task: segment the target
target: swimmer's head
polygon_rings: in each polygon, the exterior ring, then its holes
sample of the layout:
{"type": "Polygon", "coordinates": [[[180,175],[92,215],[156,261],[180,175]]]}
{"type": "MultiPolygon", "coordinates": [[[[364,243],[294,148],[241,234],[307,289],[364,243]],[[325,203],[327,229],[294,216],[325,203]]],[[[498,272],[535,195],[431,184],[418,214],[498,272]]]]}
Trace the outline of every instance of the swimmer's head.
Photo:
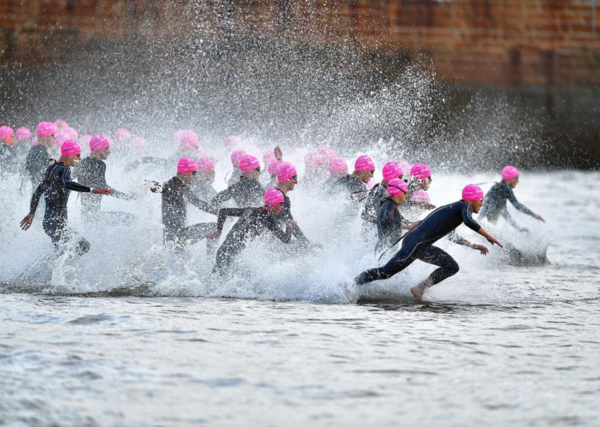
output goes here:
{"type": "Polygon", "coordinates": [[[198,179],[204,181],[206,181],[210,183],[214,182],[215,174],[214,166],[214,162],[211,158],[204,156],[199,159],[197,163],[198,179]]]}
{"type": "Polygon", "coordinates": [[[58,128],[54,123],[50,122],[40,122],[36,128],[37,142],[41,146],[48,147],[52,146],[55,137],[58,132],[58,128]]]}
{"type": "Polygon", "coordinates": [[[125,144],[126,143],[130,140],[132,136],[130,131],[128,129],[122,128],[117,128],[114,133],[114,137],[116,142],[125,144]]]}
{"type": "Polygon", "coordinates": [[[423,190],[418,190],[413,193],[411,200],[412,201],[416,203],[421,203],[425,204],[426,203],[430,203],[430,198],[427,192],[423,190]]]}
{"type": "Polygon", "coordinates": [[[520,174],[517,168],[510,165],[506,165],[503,169],[501,173],[502,180],[511,188],[515,188],[518,183],[520,174]]]}
{"type": "Polygon", "coordinates": [[[237,149],[242,146],[242,140],[239,136],[235,135],[230,135],[225,139],[224,143],[225,147],[229,150],[233,150],[237,149]]]}
{"type": "Polygon", "coordinates": [[[462,191],[462,200],[466,202],[472,209],[473,213],[478,213],[481,208],[483,204],[484,193],[480,187],[474,184],[468,184],[462,191]]]}
{"type": "Polygon", "coordinates": [[[328,170],[331,176],[335,176],[337,175],[342,176],[348,174],[348,168],[346,160],[342,158],[338,157],[334,157],[329,161],[328,170]]]}
{"type": "Polygon", "coordinates": [[[273,150],[270,150],[263,153],[263,162],[268,171],[269,170],[272,164],[277,162],[278,160],[273,150]]]}
{"type": "Polygon", "coordinates": [[[319,152],[309,152],[304,156],[306,171],[319,168],[321,166],[326,165],[327,159],[325,155],[319,152]]]}
{"type": "Polygon", "coordinates": [[[389,197],[393,199],[396,203],[400,204],[404,202],[406,199],[408,191],[408,186],[405,181],[398,178],[396,178],[389,181],[387,187],[387,193],[389,197]]]}
{"type": "Polygon", "coordinates": [[[259,179],[261,170],[260,168],[260,164],[257,158],[248,154],[244,155],[239,162],[239,167],[241,171],[243,176],[252,179],[259,179]]]}
{"type": "Polygon", "coordinates": [[[384,165],[384,166],[382,170],[383,178],[384,181],[389,181],[393,179],[400,178],[402,177],[402,169],[401,169],[399,164],[395,162],[389,162],[384,165]]]}
{"type": "Polygon", "coordinates": [[[11,146],[14,144],[14,131],[11,127],[7,126],[1,126],[0,129],[0,142],[5,144],[11,146]]]}
{"type": "Polygon", "coordinates": [[[32,134],[30,130],[26,127],[19,127],[16,131],[16,140],[20,142],[28,141],[32,136],[32,134]]]}
{"type": "Polygon", "coordinates": [[[364,155],[359,157],[355,162],[354,169],[354,176],[359,180],[364,183],[369,182],[373,177],[375,170],[375,164],[371,157],[364,155]]]}
{"type": "Polygon", "coordinates": [[[272,215],[279,215],[283,208],[284,196],[282,192],[278,189],[274,188],[271,188],[265,192],[264,199],[265,209],[272,215]]]}
{"type": "Polygon", "coordinates": [[[106,136],[102,135],[95,135],[90,139],[89,144],[90,150],[94,157],[98,158],[102,160],[106,159],[110,153],[110,142],[106,136]]]}
{"type": "Polygon", "coordinates": [[[187,157],[183,157],[178,161],[177,168],[177,175],[180,180],[187,184],[191,183],[196,178],[198,167],[197,163],[192,159],[187,157]]]}
{"type": "Polygon", "coordinates": [[[288,162],[281,162],[276,171],[277,179],[279,188],[286,192],[288,191],[292,191],[298,182],[297,172],[295,166],[288,162]]]}
{"type": "Polygon", "coordinates": [[[60,151],[61,155],[60,160],[62,162],[67,166],[78,166],[81,156],[81,148],[77,142],[70,140],[66,140],[61,146],[60,151]]]}
{"type": "Polygon", "coordinates": [[[432,180],[431,173],[429,166],[425,164],[421,163],[417,163],[412,166],[410,173],[413,181],[417,183],[419,188],[426,191],[429,187],[432,180]]]}
{"type": "Polygon", "coordinates": [[[239,168],[240,160],[247,154],[244,150],[238,149],[234,151],[233,151],[230,156],[231,162],[235,171],[235,169],[239,170],[239,168]]]}
{"type": "Polygon", "coordinates": [[[325,146],[326,147],[322,147],[317,151],[326,158],[326,161],[330,161],[331,159],[335,157],[335,152],[331,147],[325,146]]]}

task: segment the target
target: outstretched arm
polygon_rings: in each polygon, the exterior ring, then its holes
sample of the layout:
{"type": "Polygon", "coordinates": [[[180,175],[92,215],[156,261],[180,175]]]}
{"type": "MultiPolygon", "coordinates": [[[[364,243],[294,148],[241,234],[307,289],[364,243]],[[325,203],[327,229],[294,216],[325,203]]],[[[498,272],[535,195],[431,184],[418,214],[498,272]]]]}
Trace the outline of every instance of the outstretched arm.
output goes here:
{"type": "Polygon", "coordinates": [[[536,214],[524,205],[519,202],[514,194],[514,193],[511,189],[508,199],[513,205],[516,209],[541,221],[545,222],[545,221],[540,215],[536,214]]]}
{"type": "Polygon", "coordinates": [[[502,248],[503,248],[503,245],[492,236],[488,233],[481,227],[477,232],[481,235],[487,239],[487,241],[493,245],[496,244],[502,248]]]}
{"type": "Polygon", "coordinates": [[[44,181],[39,184],[31,198],[30,207],[30,212],[23,219],[20,223],[21,228],[25,231],[30,228],[31,224],[32,224],[39,201],[43,193],[44,187],[44,181]]]}

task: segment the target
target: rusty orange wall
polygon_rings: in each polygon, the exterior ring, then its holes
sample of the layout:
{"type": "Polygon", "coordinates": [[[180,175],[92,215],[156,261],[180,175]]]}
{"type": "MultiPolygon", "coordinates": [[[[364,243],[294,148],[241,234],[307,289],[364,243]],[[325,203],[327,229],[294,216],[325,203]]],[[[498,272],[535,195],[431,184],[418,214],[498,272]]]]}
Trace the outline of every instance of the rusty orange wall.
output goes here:
{"type": "Polygon", "coordinates": [[[335,0],[212,0],[196,1],[201,7],[191,6],[187,0],[168,1],[146,0],[0,0],[0,64],[9,65],[21,64],[30,65],[45,61],[70,59],[68,53],[96,38],[118,40],[132,34],[148,38],[168,35],[172,40],[183,39],[190,34],[188,24],[199,24],[209,37],[223,30],[222,13],[225,7],[232,12],[233,27],[238,31],[289,39],[304,43],[323,45],[349,44],[387,55],[402,54],[412,58],[423,52],[432,60],[439,77],[458,84],[508,87],[529,86],[593,87],[600,84],[600,36],[598,29],[600,18],[600,0],[335,0]]]}

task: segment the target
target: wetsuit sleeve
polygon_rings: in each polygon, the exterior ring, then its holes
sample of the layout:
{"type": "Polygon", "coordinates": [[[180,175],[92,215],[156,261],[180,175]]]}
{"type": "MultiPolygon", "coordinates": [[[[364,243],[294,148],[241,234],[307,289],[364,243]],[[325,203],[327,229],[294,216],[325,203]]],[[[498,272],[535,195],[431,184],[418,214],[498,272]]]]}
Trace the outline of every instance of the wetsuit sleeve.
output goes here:
{"type": "Polygon", "coordinates": [[[90,187],[79,184],[73,181],[69,181],[66,172],[65,174],[65,170],[61,170],[59,173],[61,174],[60,178],[61,178],[63,186],[68,189],[73,191],[84,192],[91,192],[91,188],[90,187]]]}
{"type": "Polygon", "coordinates": [[[390,208],[391,206],[396,207],[390,203],[386,203],[380,208],[379,219],[382,227],[387,229],[392,228],[397,225],[394,217],[395,209],[390,208]]]}
{"type": "Polygon", "coordinates": [[[468,227],[473,230],[473,231],[478,232],[481,227],[478,223],[471,218],[471,211],[469,206],[465,202],[462,211],[462,215],[463,223],[468,227]]]}
{"type": "Polygon", "coordinates": [[[30,204],[30,213],[35,213],[36,210],[39,203],[39,201],[43,193],[45,180],[44,182],[43,180],[38,186],[32,196],[30,204]]]}
{"type": "Polygon", "coordinates": [[[218,193],[210,202],[210,204],[214,206],[218,206],[222,205],[225,201],[229,200],[232,198],[235,191],[235,184],[232,186],[230,186],[226,189],[218,193]]]}
{"type": "Polygon", "coordinates": [[[509,195],[508,199],[513,205],[517,210],[533,217],[537,215],[529,209],[524,205],[519,202],[511,189],[509,193],[509,195]]]}
{"type": "Polygon", "coordinates": [[[520,227],[513,218],[510,214],[505,208],[502,213],[503,218],[511,225],[516,228],[519,229],[520,229],[520,227]]]}
{"type": "Polygon", "coordinates": [[[217,222],[217,230],[222,231],[225,220],[229,217],[242,217],[247,212],[247,208],[223,208],[219,210],[217,222]]]}
{"type": "Polygon", "coordinates": [[[214,215],[218,215],[219,209],[208,203],[200,199],[190,191],[188,189],[186,192],[187,199],[194,205],[200,209],[206,212],[214,215]]]}
{"type": "Polygon", "coordinates": [[[378,184],[372,188],[368,194],[361,216],[362,219],[368,221],[377,221],[377,215],[376,196],[378,192],[378,186],[381,184],[378,184]]]}
{"type": "Polygon", "coordinates": [[[464,238],[458,235],[454,229],[453,231],[449,233],[448,238],[451,241],[457,244],[466,246],[470,246],[471,242],[464,238]]]}
{"type": "Polygon", "coordinates": [[[267,225],[270,231],[280,240],[284,243],[289,243],[291,240],[291,229],[287,226],[285,232],[282,231],[276,223],[270,216],[267,225]]]}

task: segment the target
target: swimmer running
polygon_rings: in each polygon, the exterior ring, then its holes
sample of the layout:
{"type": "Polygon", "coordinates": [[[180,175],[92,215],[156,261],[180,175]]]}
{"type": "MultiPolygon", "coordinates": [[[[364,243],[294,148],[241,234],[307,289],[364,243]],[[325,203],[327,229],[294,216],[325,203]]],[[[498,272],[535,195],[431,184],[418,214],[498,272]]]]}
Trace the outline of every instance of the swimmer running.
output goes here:
{"type": "Polygon", "coordinates": [[[427,216],[417,227],[407,233],[402,242],[401,248],[385,266],[365,271],[355,278],[355,284],[362,285],[377,280],[388,279],[406,268],[417,259],[438,266],[423,282],[416,286],[411,288],[411,292],[417,300],[421,300],[426,289],[439,283],[455,274],[459,271],[459,267],[455,260],[447,253],[433,244],[439,239],[449,234],[452,241],[458,244],[469,246],[485,255],[489,252],[486,246],[471,243],[465,239],[456,235],[454,231],[459,225],[464,224],[484,237],[491,243],[503,247],[495,238],[490,235],[476,222],[471,217],[471,213],[478,213],[483,203],[483,192],[480,187],[472,184],[466,186],[462,192],[462,200],[440,207],[427,216]]]}

